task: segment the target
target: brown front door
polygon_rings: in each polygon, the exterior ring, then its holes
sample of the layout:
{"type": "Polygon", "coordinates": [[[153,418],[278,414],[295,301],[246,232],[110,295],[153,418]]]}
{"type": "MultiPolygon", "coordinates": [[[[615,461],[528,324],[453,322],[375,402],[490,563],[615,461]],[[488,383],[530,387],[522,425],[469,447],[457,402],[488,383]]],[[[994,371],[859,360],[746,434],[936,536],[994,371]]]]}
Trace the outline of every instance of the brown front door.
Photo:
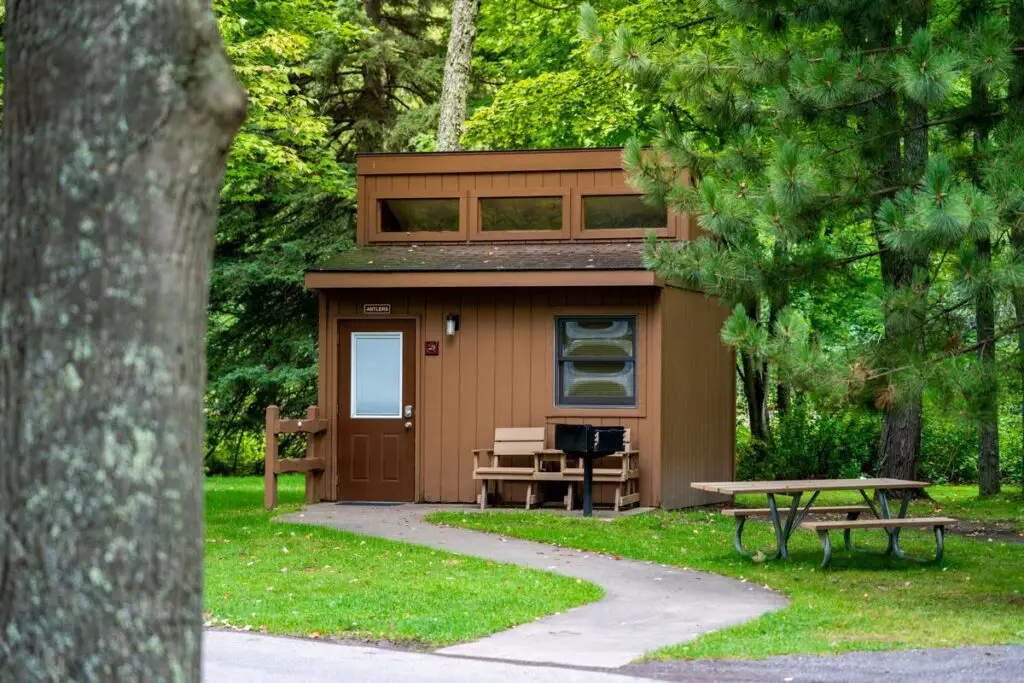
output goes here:
{"type": "Polygon", "coordinates": [[[339,472],[341,500],[346,501],[413,501],[415,496],[414,396],[415,392],[415,326],[413,321],[397,320],[341,321],[339,366],[340,370],[339,397],[340,415],[339,472]]]}

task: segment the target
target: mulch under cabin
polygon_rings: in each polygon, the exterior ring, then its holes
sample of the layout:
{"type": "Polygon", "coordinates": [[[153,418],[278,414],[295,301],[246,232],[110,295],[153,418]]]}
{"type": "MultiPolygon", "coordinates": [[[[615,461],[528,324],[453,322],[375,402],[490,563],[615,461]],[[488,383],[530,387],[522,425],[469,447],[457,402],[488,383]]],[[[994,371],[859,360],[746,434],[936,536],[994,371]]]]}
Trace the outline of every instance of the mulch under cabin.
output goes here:
{"type": "MultiPolygon", "coordinates": [[[[696,229],[690,217],[650,207],[626,181],[617,148],[596,150],[361,155],[358,160],[357,247],[305,275],[307,286],[319,293],[319,410],[329,426],[312,447],[326,468],[316,485],[321,499],[343,501],[477,502],[479,487],[473,478],[473,450],[492,447],[497,427],[544,427],[549,449],[556,423],[588,423],[629,427],[633,449],[638,450],[640,505],[676,508],[720,501],[723,497],[690,489],[691,481],[732,480],[734,456],[735,360],[718,335],[727,310],[704,294],[668,286],[643,266],[643,239],[652,229],[662,240],[688,240],[696,229]]],[[[507,501],[523,500],[527,486],[513,482],[502,489],[507,501]]],[[[560,501],[566,492],[554,481],[540,486],[543,497],[560,501]]],[[[597,485],[596,502],[611,502],[613,486],[597,485]]]]}

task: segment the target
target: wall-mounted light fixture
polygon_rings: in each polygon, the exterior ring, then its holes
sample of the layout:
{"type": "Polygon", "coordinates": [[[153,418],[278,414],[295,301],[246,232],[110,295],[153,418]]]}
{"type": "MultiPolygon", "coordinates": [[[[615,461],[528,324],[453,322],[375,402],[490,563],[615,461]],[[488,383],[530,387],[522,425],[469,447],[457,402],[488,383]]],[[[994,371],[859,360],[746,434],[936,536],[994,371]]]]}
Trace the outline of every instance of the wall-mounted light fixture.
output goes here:
{"type": "Polygon", "coordinates": [[[446,318],[446,332],[447,336],[454,336],[459,327],[460,318],[459,314],[449,313],[446,318]]]}

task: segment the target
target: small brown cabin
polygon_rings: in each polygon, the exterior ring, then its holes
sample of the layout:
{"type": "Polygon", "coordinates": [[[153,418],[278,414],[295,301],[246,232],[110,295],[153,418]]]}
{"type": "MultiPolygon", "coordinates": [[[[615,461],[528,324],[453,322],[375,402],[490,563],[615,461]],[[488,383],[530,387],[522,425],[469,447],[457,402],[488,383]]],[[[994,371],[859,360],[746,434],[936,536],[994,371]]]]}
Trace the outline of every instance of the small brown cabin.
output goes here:
{"type": "MultiPolygon", "coordinates": [[[[474,449],[490,447],[499,427],[546,427],[549,448],[556,422],[628,426],[639,457],[641,505],[675,508],[714,502],[716,497],[690,489],[691,481],[732,479],[734,455],[735,366],[732,352],[719,341],[725,309],[704,294],[668,286],[643,265],[643,238],[652,230],[663,240],[690,240],[694,227],[690,217],[652,208],[626,183],[619,149],[362,155],[358,160],[357,246],[307,274],[306,285],[319,293],[319,407],[329,426],[317,449],[326,466],[318,494],[325,500],[475,502],[478,489],[472,477],[474,449]],[[580,340],[604,339],[599,355],[578,354],[580,340]]],[[[608,490],[596,490],[596,501],[608,500],[608,490]]]]}

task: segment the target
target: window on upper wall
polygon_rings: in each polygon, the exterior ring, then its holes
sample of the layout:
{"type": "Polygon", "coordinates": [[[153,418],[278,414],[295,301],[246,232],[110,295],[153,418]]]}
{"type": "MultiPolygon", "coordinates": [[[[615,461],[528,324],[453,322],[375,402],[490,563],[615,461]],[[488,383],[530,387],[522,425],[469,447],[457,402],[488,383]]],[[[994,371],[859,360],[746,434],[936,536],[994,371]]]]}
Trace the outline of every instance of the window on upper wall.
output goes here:
{"type": "Polygon", "coordinates": [[[563,227],[563,219],[562,196],[485,197],[479,198],[479,227],[482,232],[515,231],[560,231],[563,227]]]}
{"type": "Polygon", "coordinates": [[[556,402],[559,407],[615,406],[636,407],[636,320],[635,316],[601,317],[588,316],[584,317],[556,317],[556,402]]]}
{"type": "Polygon", "coordinates": [[[586,195],[582,197],[583,217],[583,230],[646,229],[666,228],[668,223],[667,210],[663,207],[650,206],[641,195],[621,194],[623,195],[586,195]]]}
{"type": "Polygon", "coordinates": [[[385,233],[426,232],[432,233],[459,232],[459,222],[460,200],[456,198],[431,198],[427,199],[380,199],[380,231],[385,233]]]}

